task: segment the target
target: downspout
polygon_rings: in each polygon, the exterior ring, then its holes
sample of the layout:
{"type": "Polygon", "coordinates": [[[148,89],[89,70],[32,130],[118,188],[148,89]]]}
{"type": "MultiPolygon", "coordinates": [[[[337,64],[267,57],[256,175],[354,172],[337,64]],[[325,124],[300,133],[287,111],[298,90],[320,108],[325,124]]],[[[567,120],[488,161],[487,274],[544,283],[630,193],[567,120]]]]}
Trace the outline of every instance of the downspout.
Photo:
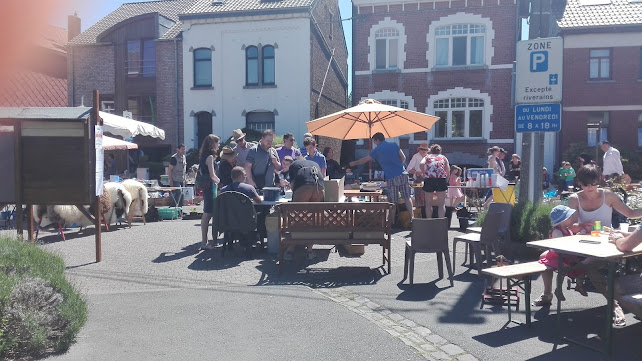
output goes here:
{"type": "MultiPolygon", "coordinates": [[[[74,108],[75,104],[75,88],[74,83],[75,85],[74,58],[74,48],[73,46],[69,46],[70,53],[71,57],[70,76],[70,87],[68,85],[68,90],[69,92],[69,87],[71,90],[71,104],[68,105],[74,108]]],[[[68,100],[69,102],[69,98],[68,96],[68,100]]]]}
{"type": "Polygon", "coordinates": [[[178,39],[174,38],[174,52],[175,52],[174,56],[175,68],[176,90],[176,128],[176,146],[182,143],[178,140],[180,139],[179,132],[180,132],[179,109],[180,104],[179,83],[178,74],[179,76],[178,67],[178,53],[177,40],[178,39]]]}

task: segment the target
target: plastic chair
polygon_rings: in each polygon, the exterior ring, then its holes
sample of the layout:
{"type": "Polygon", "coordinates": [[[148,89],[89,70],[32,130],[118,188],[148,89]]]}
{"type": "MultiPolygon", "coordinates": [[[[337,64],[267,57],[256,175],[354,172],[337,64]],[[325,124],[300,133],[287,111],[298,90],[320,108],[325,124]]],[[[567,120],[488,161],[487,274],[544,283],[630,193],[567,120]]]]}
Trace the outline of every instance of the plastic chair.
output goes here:
{"type": "Polygon", "coordinates": [[[408,270],[410,273],[410,284],[413,285],[415,253],[436,253],[438,265],[439,278],[443,279],[443,262],[442,255],[445,260],[451,286],[453,286],[453,272],[450,260],[448,242],[448,229],[449,224],[447,218],[423,219],[415,218],[412,223],[412,227],[411,240],[406,241],[404,267],[404,276],[402,281],[406,279],[408,275],[408,270]]]}
{"type": "MultiPolygon", "coordinates": [[[[473,247],[475,251],[475,258],[477,258],[477,268],[480,273],[482,264],[481,257],[481,251],[483,247],[485,250],[487,260],[490,264],[490,253],[488,249],[490,246],[494,251],[495,247],[495,243],[499,238],[499,230],[501,219],[504,213],[502,210],[501,212],[488,212],[485,217],[482,227],[481,233],[470,233],[455,237],[453,240],[453,272],[456,266],[456,244],[459,242],[463,242],[473,247]]],[[[471,266],[473,261],[471,254],[471,266]]]]}

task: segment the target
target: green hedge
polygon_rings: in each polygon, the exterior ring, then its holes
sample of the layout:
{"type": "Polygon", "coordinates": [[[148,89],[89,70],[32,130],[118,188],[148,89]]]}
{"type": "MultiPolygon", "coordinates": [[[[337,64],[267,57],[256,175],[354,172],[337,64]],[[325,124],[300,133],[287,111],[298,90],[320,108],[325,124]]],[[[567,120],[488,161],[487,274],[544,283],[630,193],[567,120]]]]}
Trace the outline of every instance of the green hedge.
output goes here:
{"type": "MultiPolygon", "coordinates": [[[[534,204],[530,202],[518,202],[514,207],[511,216],[511,238],[513,242],[524,243],[536,240],[545,239],[549,237],[552,228],[550,218],[550,213],[554,205],[543,203],[534,204]]],[[[480,213],[476,222],[476,226],[482,226],[487,211],[480,213]]]]}
{"type": "Polygon", "coordinates": [[[51,353],[65,352],[72,344],[81,328],[85,324],[87,316],[87,305],[83,298],[65,278],[65,265],[61,258],[29,244],[4,237],[0,237],[0,310],[0,359],[19,359],[41,357],[51,353]]]}

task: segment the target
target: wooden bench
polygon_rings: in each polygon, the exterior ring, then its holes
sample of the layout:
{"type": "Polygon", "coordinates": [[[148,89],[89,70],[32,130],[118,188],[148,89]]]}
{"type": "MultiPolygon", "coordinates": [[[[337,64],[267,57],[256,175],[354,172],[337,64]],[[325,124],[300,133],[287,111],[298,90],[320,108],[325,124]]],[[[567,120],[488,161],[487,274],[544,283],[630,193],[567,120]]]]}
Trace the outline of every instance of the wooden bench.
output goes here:
{"type": "MultiPolygon", "coordinates": [[[[546,266],[536,261],[523,263],[483,269],[481,273],[497,278],[507,280],[506,290],[510,292],[513,287],[524,285],[523,289],[525,297],[526,325],[530,327],[531,319],[530,299],[531,287],[531,276],[535,274],[539,274],[547,270],[546,266]]],[[[512,322],[520,324],[520,322],[514,321],[512,320],[511,309],[511,305],[509,300],[508,309],[508,323],[512,322]]],[[[517,302],[519,302],[519,297],[517,297],[517,302]]],[[[482,306],[484,301],[482,300],[482,306]]]]}
{"type": "Polygon", "coordinates": [[[382,246],[383,260],[383,265],[387,264],[387,271],[391,274],[390,256],[392,204],[384,202],[350,203],[330,202],[292,202],[280,204],[276,206],[280,214],[279,219],[279,273],[282,267],[284,252],[290,245],[311,245],[318,244],[325,245],[378,244],[382,246]]]}

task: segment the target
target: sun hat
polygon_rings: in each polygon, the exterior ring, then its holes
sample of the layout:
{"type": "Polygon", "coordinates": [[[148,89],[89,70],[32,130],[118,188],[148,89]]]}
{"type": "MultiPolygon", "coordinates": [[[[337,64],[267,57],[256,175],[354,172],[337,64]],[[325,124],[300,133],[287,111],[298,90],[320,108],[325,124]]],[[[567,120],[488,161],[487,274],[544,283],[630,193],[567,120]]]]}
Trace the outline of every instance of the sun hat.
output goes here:
{"type": "Polygon", "coordinates": [[[419,145],[418,150],[423,150],[428,151],[429,149],[428,143],[427,142],[423,142],[419,145]]]}
{"type": "Polygon", "coordinates": [[[575,209],[573,209],[563,205],[557,205],[551,210],[550,217],[552,222],[552,226],[555,227],[569,218],[575,213],[575,209]]]}
{"type": "Polygon", "coordinates": [[[243,130],[239,129],[235,129],[237,130],[233,130],[233,136],[230,138],[233,139],[234,141],[238,141],[240,139],[245,138],[246,134],[241,131],[243,130]]]}
{"type": "Polygon", "coordinates": [[[235,151],[231,148],[229,146],[225,146],[220,153],[220,157],[222,160],[226,160],[234,157],[235,155],[235,151]]]}

